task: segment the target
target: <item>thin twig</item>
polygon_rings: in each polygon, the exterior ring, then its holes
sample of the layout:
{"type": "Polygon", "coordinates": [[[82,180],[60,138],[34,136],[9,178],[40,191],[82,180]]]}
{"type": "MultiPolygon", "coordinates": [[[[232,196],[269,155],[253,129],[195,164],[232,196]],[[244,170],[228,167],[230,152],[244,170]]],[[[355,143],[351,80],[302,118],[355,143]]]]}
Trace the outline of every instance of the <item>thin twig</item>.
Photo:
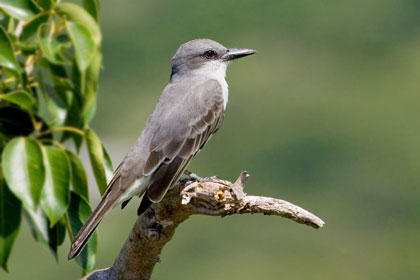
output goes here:
{"type": "Polygon", "coordinates": [[[54,127],[52,128],[39,133],[37,136],[38,137],[40,137],[48,135],[54,133],[52,132],[65,131],[70,132],[78,134],[82,136],[84,136],[84,131],[80,129],[73,127],[65,126],[61,126],[59,127],[54,127]]]}

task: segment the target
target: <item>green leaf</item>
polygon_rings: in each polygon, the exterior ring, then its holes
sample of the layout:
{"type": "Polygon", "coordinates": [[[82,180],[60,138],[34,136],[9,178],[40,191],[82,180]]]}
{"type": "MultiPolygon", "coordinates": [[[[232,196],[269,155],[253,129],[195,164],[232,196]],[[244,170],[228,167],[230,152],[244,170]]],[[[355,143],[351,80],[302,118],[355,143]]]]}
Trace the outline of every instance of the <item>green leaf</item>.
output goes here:
{"type": "MultiPolygon", "coordinates": [[[[66,78],[66,82],[72,85],[72,91],[66,91],[67,99],[66,117],[64,123],[65,126],[70,126],[82,129],[84,129],[84,127],[81,112],[81,108],[83,101],[83,96],[81,90],[81,73],[78,68],[75,61],[73,60],[70,74],[71,80],[66,78]]],[[[69,138],[73,138],[76,148],[76,150],[79,151],[84,137],[74,133],[64,132],[62,136],[61,143],[69,138]]],[[[51,69],[52,72],[56,73],[57,70],[51,69]]],[[[57,88],[56,90],[58,93],[59,91],[57,88]]]]}
{"type": "Polygon", "coordinates": [[[37,109],[37,102],[33,96],[27,92],[20,90],[6,94],[0,94],[0,99],[3,100],[10,102],[19,106],[28,112],[33,114],[37,109]]]}
{"type": "Polygon", "coordinates": [[[102,57],[100,53],[96,51],[96,54],[87,70],[86,69],[85,88],[83,98],[84,99],[82,111],[84,126],[87,126],[92,119],[95,113],[96,109],[96,99],[98,90],[99,78],[99,72],[102,65],[102,57]]]}
{"type": "Polygon", "coordinates": [[[71,81],[74,87],[73,93],[75,102],[78,106],[80,108],[82,108],[83,104],[84,86],[85,77],[84,73],[82,73],[77,65],[77,63],[74,58],[73,62],[72,60],[72,65],[70,75],[71,81]]]}
{"type": "Polygon", "coordinates": [[[40,72],[38,78],[40,82],[39,85],[44,99],[50,113],[52,117],[52,126],[59,126],[63,125],[65,120],[67,116],[67,106],[65,98],[62,95],[49,85],[45,83],[45,79],[40,72]]]}
{"type": "Polygon", "coordinates": [[[49,218],[51,226],[54,226],[64,215],[67,211],[69,204],[70,176],[70,167],[65,152],[56,148],[49,146],[43,146],[45,173],[45,177],[44,184],[41,196],[41,205],[45,213],[49,218]]]}
{"type": "Polygon", "coordinates": [[[30,226],[33,237],[40,243],[46,247],[49,247],[49,234],[48,230],[49,228],[48,224],[48,220],[41,207],[37,207],[39,208],[37,210],[25,209],[24,213],[30,226]]]}
{"type": "MultiPolygon", "coordinates": [[[[87,201],[77,194],[71,191],[71,201],[70,206],[68,212],[71,228],[71,232],[72,238],[76,235],[82,226],[91,214],[91,210],[89,205],[87,201]]],[[[82,251],[80,255],[75,259],[83,268],[85,273],[90,271],[93,269],[95,261],[95,257],[97,249],[97,235],[95,232],[90,239],[87,245],[82,251]]]]}
{"type": "Polygon", "coordinates": [[[32,19],[36,14],[40,12],[40,9],[30,0],[0,0],[0,8],[6,13],[12,17],[22,21],[28,21],[32,19]]]}
{"type": "MultiPolygon", "coordinates": [[[[76,93],[73,94],[71,102],[68,106],[68,110],[67,115],[65,122],[65,126],[70,126],[75,127],[81,129],[83,129],[83,122],[81,118],[81,109],[76,97],[76,93]]],[[[76,148],[77,151],[79,151],[83,140],[83,138],[81,135],[73,133],[66,132],[64,133],[63,134],[63,139],[66,139],[70,137],[73,138],[76,148]]]]}
{"type": "Polygon", "coordinates": [[[64,238],[63,233],[65,236],[65,229],[63,229],[64,223],[60,221],[55,226],[51,228],[49,224],[48,219],[40,206],[39,208],[35,211],[27,209],[26,208],[24,212],[31,229],[31,231],[35,239],[38,242],[45,247],[50,249],[54,256],[57,258],[57,249],[58,245],[62,244],[64,238]]]}
{"type": "Polygon", "coordinates": [[[104,193],[107,187],[107,181],[105,169],[105,165],[104,152],[102,148],[102,144],[98,137],[92,129],[89,128],[85,130],[85,137],[87,145],[90,160],[94,175],[101,195],[104,193]]]}
{"type": "Polygon", "coordinates": [[[86,11],[88,11],[91,16],[97,21],[99,21],[99,1],[97,0],[83,0],[82,2],[84,7],[86,11]]]}
{"type": "Polygon", "coordinates": [[[35,18],[34,18],[30,21],[24,24],[24,25],[20,38],[23,42],[29,39],[34,35],[36,34],[38,29],[40,25],[47,22],[49,18],[50,14],[46,12],[38,14],[35,18]]]}
{"type": "Polygon", "coordinates": [[[5,29],[0,24],[0,66],[3,66],[16,71],[20,73],[22,70],[14,55],[14,52],[12,44],[10,39],[5,29]]]}
{"type": "Polygon", "coordinates": [[[57,38],[53,37],[51,33],[47,32],[48,26],[45,22],[39,26],[37,33],[40,47],[45,58],[52,63],[57,64],[66,64],[67,62],[62,55],[61,51],[66,45],[59,42],[57,38]]]}
{"type": "Polygon", "coordinates": [[[11,190],[22,202],[26,209],[37,209],[45,176],[45,172],[43,162],[42,152],[38,142],[31,138],[19,137],[10,141],[5,148],[3,152],[2,159],[3,164],[2,167],[6,180],[11,190]]]}
{"type": "Polygon", "coordinates": [[[89,199],[88,185],[86,173],[82,162],[77,155],[68,150],[67,149],[66,153],[68,157],[71,164],[71,181],[73,189],[73,191],[88,201],[89,199]]]}
{"type": "Polygon", "coordinates": [[[69,21],[83,25],[89,32],[94,41],[96,46],[99,47],[101,42],[101,37],[102,37],[100,29],[97,23],[93,17],[85,10],[81,7],[75,4],[71,3],[60,3],[55,6],[56,12],[62,17],[69,21]]]}
{"type": "MultiPolygon", "coordinates": [[[[9,34],[13,34],[13,33],[17,26],[17,23],[15,19],[10,17],[11,18],[7,18],[9,19],[4,21],[7,21],[7,31],[9,34]]],[[[6,29],[5,23],[3,25],[6,29]]],[[[0,10],[1,12],[1,7],[0,10]]]]}
{"type": "Polygon", "coordinates": [[[90,32],[86,27],[78,23],[66,21],[66,27],[70,37],[73,42],[75,50],[75,53],[77,64],[81,72],[85,72],[86,69],[90,64],[95,55],[96,51],[96,47],[90,32]]]}
{"type": "Polygon", "coordinates": [[[57,260],[58,260],[57,250],[60,245],[64,242],[66,230],[66,226],[64,220],[62,219],[56,223],[53,227],[49,227],[48,230],[49,243],[48,244],[49,248],[57,260]]]}
{"type": "Polygon", "coordinates": [[[49,71],[50,80],[52,81],[53,87],[47,83],[47,78],[41,73],[39,71],[37,77],[39,81],[39,87],[43,95],[45,102],[52,117],[52,126],[62,126],[65,122],[68,117],[69,113],[68,108],[73,101],[74,97],[73,89],[73,85],[69,78],[63,65],[57,65],[50,63],[45,60],[41,60],[45,64],[49,71]]]}
{"type": "Polygon", "coordinates": [[[52,230],[54,230],[55,235],[57,239],[56,238],[57,243],[55,243],[59,246],[62,245],[65,239],[66,231],[66,225],[65,220],[64,218],[57,222],[57,223],[52,230]]]}
{"type": "Polygon", "coordinates": [[[3,178],[0,178],[0,266],[7,272],[7,261],[11,251],[14,242],[18,234],[20,226],[21,216],[21,203],[13,194],[8,188],[3,178]]]}
{"type": "Polygon", "coordinates": [[[114,171],[112,162],[110,157],[104,145],[102,143],[102,147],[104,156],[104,162],[105,170],[107,181],[108,184],[112,179],[114,171]]]}

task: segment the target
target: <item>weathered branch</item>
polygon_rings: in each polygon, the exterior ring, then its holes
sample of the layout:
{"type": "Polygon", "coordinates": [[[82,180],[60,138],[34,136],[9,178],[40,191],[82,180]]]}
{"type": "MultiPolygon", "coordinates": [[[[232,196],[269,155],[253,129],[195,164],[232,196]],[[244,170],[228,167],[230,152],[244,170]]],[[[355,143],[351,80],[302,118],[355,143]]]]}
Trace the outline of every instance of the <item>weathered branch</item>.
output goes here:
{"type": "Polygon", "coordinates": [[[83,279],[92,280],[129,279],[144,280],[150,279],[154,266],[160,259],[160,254],[166,243],[170,241],[177,227],[191,215],[198,214],[216,216],[223,216],[235,214],[256,213],[262,213],[268,215],[278,215],[315,228],[323,227],[324,223],[321,219],[307,211],[289,202],[273,198],[258,196],[248,196],[244,191],[244,185],[249,175],[243,171],[234,184],[228,181],[217,179],[206,181],[184,181],[169,191],[165,197],[160,203],[152,205],[143,215],[138,218],[126,242],[120,252],[112,267],[94,271],[83,279]]]}

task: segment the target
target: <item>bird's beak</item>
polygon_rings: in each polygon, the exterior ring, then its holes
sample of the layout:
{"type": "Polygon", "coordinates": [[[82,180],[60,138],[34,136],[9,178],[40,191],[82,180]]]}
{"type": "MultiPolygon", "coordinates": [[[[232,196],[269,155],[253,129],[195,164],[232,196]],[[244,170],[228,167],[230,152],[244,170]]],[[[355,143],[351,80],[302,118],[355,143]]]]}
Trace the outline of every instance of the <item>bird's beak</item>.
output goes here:
{"type": "Polygon", "coordinates": [[[232,48],[229,48],[226,54],[222,56],[222,60],[227,61],[229,61],[243,57],[256,53],[256,51],[251,49],[232,48]]]}

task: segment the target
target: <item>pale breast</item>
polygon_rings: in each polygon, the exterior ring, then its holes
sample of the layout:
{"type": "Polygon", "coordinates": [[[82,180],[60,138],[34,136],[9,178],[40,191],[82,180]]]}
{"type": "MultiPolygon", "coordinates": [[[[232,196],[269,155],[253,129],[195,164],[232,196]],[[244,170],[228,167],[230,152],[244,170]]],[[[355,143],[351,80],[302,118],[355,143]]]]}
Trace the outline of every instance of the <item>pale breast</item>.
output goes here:
{"type": "Polygon", "coordinates": [[[227,105],[228,99],[228,85],[224,77],[223,79],[219,80],[220,84],[221,84],[222,88],[224,103],[224,108],[225,110],[227,105]]]}
{"type": "Polygon", "coordinates": [[[226,109],[226,107],[228,100],[228,85],[225,79],[227,67],[227,63],[218,61],[213,61],[208,63],[203,67],[199,70],[196,72],[200,72],[200,75],[204,75],[208,78],[217,80],[220,84],[222,88],[224,103],[224,109],[226,109]]]}

